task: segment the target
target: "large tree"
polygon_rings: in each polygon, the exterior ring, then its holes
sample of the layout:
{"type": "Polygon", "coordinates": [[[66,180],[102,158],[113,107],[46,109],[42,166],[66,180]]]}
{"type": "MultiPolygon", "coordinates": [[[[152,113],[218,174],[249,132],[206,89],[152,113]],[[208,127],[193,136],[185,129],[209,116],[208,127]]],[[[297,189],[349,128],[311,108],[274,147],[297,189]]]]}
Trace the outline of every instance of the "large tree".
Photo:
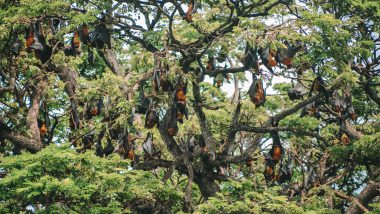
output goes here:
{"type": "Polygon", "coordinates": [[[127,209],[134,212],[218,212],[277,212],[298,213],[313,211],[359,213],[379,209],[380,176],[380,107],[380,5],[377,0],[304,1],[272,0],[249,1],[241,0],[140,1],[124,0],[109,1],[93,0],[4,0],[0,6],[0,140],[2,157],[9,156],[0,163],[0,208],[5,212],[19,212],[25,210],[48,212],[55,210],[75,212],[120,212],[127,209]]]}

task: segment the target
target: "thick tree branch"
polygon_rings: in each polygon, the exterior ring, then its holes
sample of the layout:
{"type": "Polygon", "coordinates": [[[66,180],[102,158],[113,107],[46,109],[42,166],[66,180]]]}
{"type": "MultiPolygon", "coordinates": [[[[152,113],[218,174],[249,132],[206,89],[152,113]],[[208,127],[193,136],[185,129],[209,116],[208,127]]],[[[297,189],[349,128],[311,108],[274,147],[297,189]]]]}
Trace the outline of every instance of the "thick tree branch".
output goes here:
{"type": "Polygon", "coordinates": [[[367,206],[370,201],[375,197],[380,195],[380,184],[379,182],[369,181],[366,186],[358,196],[358,197],[352,199],[352,203],[349,208],[348,208],[346,213],[349,214],[359,214],[363,212],[368,212],[368,209],[364,206],[367,206]]]}

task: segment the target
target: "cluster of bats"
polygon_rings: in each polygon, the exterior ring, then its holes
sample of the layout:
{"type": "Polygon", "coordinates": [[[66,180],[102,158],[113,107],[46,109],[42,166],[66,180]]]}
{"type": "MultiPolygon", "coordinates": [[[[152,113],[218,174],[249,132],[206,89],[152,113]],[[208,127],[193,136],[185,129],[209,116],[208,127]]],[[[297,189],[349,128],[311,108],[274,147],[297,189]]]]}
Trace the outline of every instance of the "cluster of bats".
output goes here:
{"type": "Polygon", "coordinates": [[[290,155],[288,155],[287,160],[284,159],[285,155],[285,150],[282,145],[280,139],[278,135],[278,132],[271,132],[272,138],[273,144],[272,142],[272,147],[268,153],[265,157],[265,167],[264,176],[268,184],[269,183],[275,182],[282,183],[287,182],[291,180],[292,174],[292,159],[290,155]],[[279,167],[276,167],[277,164],[279,164],[279,167]]]}
{"type": "MultiPolygon", "coordinates": [[[[50,59],[54,51],[63,50],[66,56],[77,56],[80,52],[81,45],[84,44],[90,46],[88,59],[91,63],[94,60],[92,48],[102,49],[106,45],[111,49],[111,32],[106,25],[103,18],[101,23],[96,25],[94,31],[90,32],[88,26],[84,24],[73,31],[69,47],[65,47],[64,42],[53,37],[47,41],[45,35],[50,32],[53,36],[65,25],[64,21],[58,18],[50,18],[38,21],[31,23],[29,27],[25,31],[25,47],[28,52],[33,52],[38,59],[44,64],[50,59]],[[46,25],[46,28],[42,27],[46,25]]],[[[23,45],[19,37],[19,32],[15,31],[12,36],[11,48],[10,48],[12,55],[18,56],[23,45]]]]}

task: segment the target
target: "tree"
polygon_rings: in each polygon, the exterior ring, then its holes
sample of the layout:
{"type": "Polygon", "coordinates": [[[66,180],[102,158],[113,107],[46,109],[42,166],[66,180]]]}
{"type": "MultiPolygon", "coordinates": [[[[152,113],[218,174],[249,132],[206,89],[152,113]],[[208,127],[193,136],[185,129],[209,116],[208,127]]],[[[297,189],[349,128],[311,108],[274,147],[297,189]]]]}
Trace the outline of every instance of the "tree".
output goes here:
{"type": "Polygon", "coordinates": [[[89,212],[188,212],[261,212],[298,213],[314,211],[358,213],[379,210],[379,159],[380,145],[379,118],[379,33],[380,6],[377,1],[256,1],[173,1],[55,1],[8,0],[1,4],[0,124],[1,155],[7,156],[1,164],[0,205],[4,212],[18,212],[28,209],[41,212],[58,211],[77,212],[87,208],[89,212]],[[231,82],[234,88],[233,96],[229,97],[221,88],[231,82]],[[100,192],[94,191],[94,186],[104,187],[100,192]],[[214,79],[214,85],[207,81],[208,76],[214,79]],[[246,92],[241,86],[250,86],[246,92]],[[77,173],[84,173],[78,180],[77,173]]]}

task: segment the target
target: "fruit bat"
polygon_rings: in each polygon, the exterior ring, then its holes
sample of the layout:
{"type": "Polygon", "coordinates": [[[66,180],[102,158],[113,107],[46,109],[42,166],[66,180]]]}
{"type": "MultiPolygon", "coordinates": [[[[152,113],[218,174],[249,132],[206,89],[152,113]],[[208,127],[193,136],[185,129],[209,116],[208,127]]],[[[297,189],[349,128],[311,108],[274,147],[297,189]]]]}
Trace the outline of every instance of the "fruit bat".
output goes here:
{"type": "Polygon", "coordinates": [[[249,158],[246,158],[245,162],[247,167],[251,167],[253,164],[253,159],[251,157],[247,157],[249,158]]]}
{"type": "Polygon", "coordinates": [[[350,143],[350,139],[349,136],[345,131],[341,130],[340,130],[339,134],[340,138],[340,142],[344,145],[348,145],[350,143]]]}
{"type": "Polygon", "coordinates": [[[326,101],[327,103],[329,99],[329,97],[328,92],[327,92],[324,81],[320,75],[318,75],[314,80],[312,84],[312,85],[311,89],[309,93],[309,96],[320,93],[324,93],[326,101]]]}
{"type": "Polygon", "coordinates": [[[145,128],[146,128],[150,129],[159,124],[159,118],[157,113],[153,106],[152,102],[149,108],[146,113],[145,122],[145,128]]]}
{"type": "Polygon", "coordinates": [[[48,130],[47,127],[46,122],[40,119],[37,119],[37,122],[40,133],[40,137],[42,138],[46,134],[48,130]]]}
{"type": "Polygon", "coordinates": [[[188,146],[188,151],[190,152],[194,152],[195,144],[195,140],[196,142],[195,137],[194,135],[190,138],[188,146]]]}
{"type": "Polygon", "coordinates": [[[215,69],[216,67],[216,59],[214,57],[210,57],[209,55],[208,60],[206,68],[207,71],[211,71],[215,69]]]}
{"type": "Polygon", "coordinates": [[[177,86],[177,87],[174,100],[175,104],[176,113],[176,117],[179,122],[183,123],[183,119],[185,116],[187,120],[188,118],[188,110],[186,106],[186,99],[187,87],[187,83],[179,82],[177,86]]]}
{"type": "Polygon", "coordinates": [[[253,79],[253,81],[248,91],[248,94],[250,98],[250,100],[254,103],[256,108],[260,107],[260,106],[264,105],[265,101],[265,92],[263,88],[263,84],[261,80],[257,80],[255,76],[253,79]]]}
{"type": "Polygon", "coordinates": [[[43,64],[47,62],[50,58],[52,54],[52,48],[46,44],[46,42],[45,38],[42,33],[40,24],[41,23],[37,22],[35,23],[30,25],[29,30],[27,33],[26,40],[26,48],[28,52],[32,52],[33,51],[35,55],[43,64]]]}
{"type": "Polygon", "coordinates": [[[186,106],[187,105],[178,104],[177,102],[177,104],[176,111],[177,109],[176,117],[178,122],[183,123],[184,119],[184,118],[188,119],[188,110],[186,106]]]}
{"type": "Polygon", "coordinates": [[[58,18],[53,18],[49,19],[49,21],[50,29],[53,35],[55,35],[55,33],[59,30],[61,22],[62,21],[58,18]]]}
{"type": "Polygon", "coordinates": [[[107,144],[105,148],[103,150],[104,155],[107,156],[113,153],[115,149],[112,143],[111,139],[107,139],[107,144]]]}
{"type": "Polygon", "coordinates": [[[157,92],[159,92],[159,89],[161,85],[160,86],[161,80],[160,82],[161,78],[161,72],[159,70],[155,70],[153,73],[152,78],[152,83],[153,89],[157,92]]]}
{"type": "Polygon", "coordinates": [[[188,83],[179,82],[177,86],[176,92],[175,95],[175,102],[181,104],[185,105],[186,103],[187,84],[188,83]]]}
{"type": "Polygon", "coordinates": [[[79,36],[78,31],[75,31],[71,39],[70,47],[66,48],[64,51],[65,55],[68,56],[74,56],[74,57],[79,54],[79,49],[81,46],[81,41],[79,36]]]}
{"type": "Polygon", "coordinates": [[[124,160],[128,155],[128,153],[131,147],[128,131],[124,127],[123,131],[119,132],[117,141],[118,143],[118,144],[115,149],[114,152],[118,153],[124,160]]]}
{"type": "Polygon", "coordinates": [[[319,111],[318,107],[315,102],[313,102],[308,104],[304,107],[303,108],[301,112],[300,117],[303,117],[307,115],[315,116],[319,117],[319,111]]]}
{"type": "Polygon", "coordinates": [[[146,96],[145,98],[144,87],[145,82],[142,82],[139,88],[139,96],[138,98],[139,102],[139,106],[138,104],[136,113],[142,114],[146,114],[147,111],[149,107],[150,103],[149,99],[146,96]]]}
{"type": "Polygon", "coordinates": [[[354,121],[358,120],[357,119],[357,115],[353,106],[351,104],[348,109],[348,113],[350,118],[354,121]]]}
{"type": "Polygon", "coordinates": [[[285,163],[281,162],[280,169],[279,167],[278,179],[277,179],[279,183],[282,183],[290,181],[293,173],[292,170],[292,159],[290,155],[288,153],[288,157],[285,163]]]}
{"type": "Polygon", "coordinates": [[[73,34],[73,36],[71,42],[71,47],[75,49],[79,49],[81,45],[80,37],[79,36],[78,31],[75,31],[73,34]]]}
{"type": "Polygon", "coordinates": [[[188,22],[192,22],[192,14],[194,14],[199,6],[198,0],[190,0],[190,2],[188,6],[188,9],[184,17],[184,19],[188,22]]]}
{"type": "Polygon", "coordinates": [[[177,118],[177,109],[174,107],[173,107],[169,110],[171,111],[169,117],[168,126],[167,130],[170,136],[174,136],[178,133],[177,118]]]}
{"type": "Polygon", "coordinates": [[[123,132],[119,129],[119,128],[114,125],[115,126],[112,126],[109,130],[109,134],[110,138],[115,140],[118,139],[119,135],[119,133],[123,132]]]}
{"type": "Polygon", "coordinates": [[[104,153],[102,145],[100,141],[97,141],[95,147],[95,155],[99,157],[103,157],[104,155],[104,153]]]}
{"type": "Polygon", "coordinates": [[[83,44],[90,45],[89,31],[88,27],[84,22],[81,29],[78,33],[79,37],[83,44]]]}
{"type": "Polygon", "coordinates": [[[252,68],[256,69],[258,72],[258,59],[256,51],[256,49],[252,48],[248,42],[247,42],[245,50],[244,65],[244,69],[247,70],[251,69],[252,68]]]}
{"type": "Polygon", "coordinates": [[[101,114],[103,107],[103,100],[101,99],[95,99],[97,100],[92,100],[88,105],[86,111],[86,117],[87,119],[91,119],[94,116],[99,116],[101,114]]]}
{"type": "Polygon", "coordinates": [[[91,46],[96,48],[103,49],[106,44],[109,48],[111,48],[111,35],[110,31],[107,27],[104,21],[105,21],[105,18],[103,16],[102,22],[95,27],[95,29],[89,36],[91,44],[91,46]]]}
{"type": "Polygon", "coordinates": [[[269,153],[270,157],[274,160],[275,163],[277,163],[281,160],[282,160],[284,153],[284,148],[282,147],[278,133],[279,132],[271,132],[273,144],[272,145],[271,151],[270,149],[269,153]]]}
{"type": "Polygon", "coordinates": [[[288,69],[292,67],[292,60],[295,55],[302,47],[301,45],[295,46],[291,45],[289,42],[285,41],[284,43],[285,47],[282,47],[277,50],[276,59],[279,62],[287,67],[288,69]]]}
{"type": "Polygon", "coordinates": [[[288,95],[291,101],[292,100],[301,99],[302,97],[308,93],[308,91],[303,85],[301,82],[297,82],[295,86],[293,88],[289,89],[288,94],[288,95]]]}
{"type": "Polygon", "coordinates": [[[312,168],[311,167],[308,171],[308,172],[305,183],[305,187],[308,189],[312,187],[315,187],[319,185],[319,178],[317,174],[316,174],[314,169],[312,168]]]}
{"type": "Polygon", "coordinates": [[[157,151],[153,143],[153,134],[149,132],[142,146],[145,153],[145,156],[149,158],[152,157],[156,156],[159,152],[160,151],[157,151]]]}
{"type": "Polygon", "coordinates": [[[272,49],[269,46],[267,47],[261,51],[260,57],[262,61],[262,62],[267,69],[272,73],[274,73],[274,72],[272,68],[273,66],[274,68],[277,64],[277,62],[275,58],[276,54],[276,51],[272,49]]]}
{"type": "Polygon", "coordinates": [[[174,88],[171,82],[169,82],[171,81],[167,79],[166,75],[161,75],[160,78],[160,82],[162,91],[165,92],[170,92],[174,90],[174,88]]]}
{"type": "Polygon", "coordinates": [[[224,78],[223,74],[219,73],[214,79],[214,83],[213,85],[218,87],[219,89],[223,84],[224,78]]]}
{"type": "Polygon", "coordinates": [[[92,144],[93,144],[94,138],[94,137],[93,133],[89,133],[85,135],[84,134],[82,141],[83,145],[83,149],[90,149],[92,144]]]}
{"type": "Polygon", "coordinates": [[[20,49],[22,45],[21,40],[19,38],[17,33],[14,33],[12,37],[11,45],[10,49],[12,54],[17,57],[19,55],[20,49]]]}
{"type": "Polygon", "coordinates": [[[336,91],[335,90],[333,94],[332,107],[335,112],[342,113],[342,111],[346,108],[346,104],[344,99],[341,95],[340,97],[339,93],[336,91]]]}
{"type": "Polygon", "coordinates": [[[271,157],[267,157],[265,160],[265,167],[264,176],[267,183],[269,183],[275,181],[276,177],[275,172],[275,164],[276,164],[272,158],[271,157]]]}
{"type": "Polygon", "coordinates": [[[346,109],[345,117],[347,118],[348,117],[352,119],[354,121],[356,121],[357,117],[357,115],[353,106],[352,101],[352,97],[350,95],[346,95],[348,96],[345,96],[346,109]]]}

